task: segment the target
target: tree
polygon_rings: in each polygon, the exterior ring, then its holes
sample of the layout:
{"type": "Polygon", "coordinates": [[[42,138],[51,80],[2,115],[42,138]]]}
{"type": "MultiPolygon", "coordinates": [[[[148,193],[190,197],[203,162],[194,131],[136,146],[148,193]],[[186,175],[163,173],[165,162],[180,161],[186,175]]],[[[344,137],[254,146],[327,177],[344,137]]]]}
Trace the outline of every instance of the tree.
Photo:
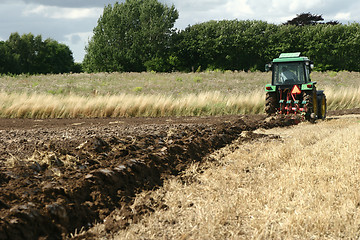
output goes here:
{"type": "Polygon", "coordinates": [[[297,17],[293,18],[292,20],[288,20],[285,24],[286,25],[294,25],[298,26],[313,25],[317,24],[319,21],[323,21],[322,15],[318,15],[312,14],[309,12],[310,13],[305,13],[297,14],[297,17]]]}
{"type": "MultiPolygon", "coordinates": [[[[284,25],[288,25],[303,26],[309,25],[324,24],[322,21],[324,20],[322,16],[322,15],[311,14],[310,12],[306,13],[297,14],[297,17],[293,18],[292,20],[288,20],[284,25]]],[[[326,24],[331,25],[337,25],[340,23],[337,21],[328,21],[330,22],[326,22],[326,24]]]]}
{"type": "Polygon", "coordinates": [[[274,25],[261,21],[255,21],[224,20],[220,21],[210,21],[187,27],[186,29],[175,34],[174,41],[174,54],[178,61],[177,69],[183,71],[194,71],[199,69],[206,70],[204,69],[212,70],[216,69],[229,70],[256,70],[263,69],[263,65],[266,63],[264,59],[265,51],[270,34],[273,34],[274,25]]]}
{"type": "Polygon", "coordinates": [[[335,21],[332,20],[325,23],[328,25],[342,25],[337,21],[335,19],[335,21]]]}
{"type": "Polygon", "coordinates": [[[74,60],[71,51],[67,45],[58,43],[57,41],[50,39],[48,39],[44,41],[44,46],[43,53],[44,55],[42,59],[44,60],[44,64],[46,64],[46,72],[55,73],[59,73],[70,72],[73,70],[74,66],[74,60]]]}
{"type": "Polygon", "coordinates": [[[16,65],[8,72],[17,73],[15,74],[24,73],[36,73],[41,72],[41,65],[40,60],[38,55],[42,49],[42,38],[40,35],[36,37],[31,33],[20,36],[18,33],[12,33],[9,38],[7,44],[16,63],[16,65]]]}
{"type": "Polygon", "coordinates": [[[156,0],[127,0],[123,3],[115,3],[113,6],[109,5],[104,8],[103,15],[98,19],[98,24],[94,29],[94,35],[86,48],[86,55],[84,59],[84,68],[88,71],[106,71],[110,72],[117,71],[142,71],[146,70],[146,66],[153,68],[157,68],[164,69],[170,53],[171,41],[171,36],[173,32],[173,27],[175,22],[178,17],[178,13],[173,5],[170,7],[161,3],[156,0]]]}
{"type": "Polygon", "coordinates": [[[9,70],[13,64],[14,61],[12,56],[9,50],[9,48],[6,43],[7,42],[1,41],[0,42],[0,73],[6,74],[6,73],[10,72],[9,70]]]}
{"type": "Polygon", "coordinates": [[[34,74],[43,73],[60,73],[69,72],[74,69],[74,61],[72,53],[68,46],[51,39],[47,39],[43,42],[41,34],[35,37],[32,33],[20,35],[17,33],[12,33],[7,41],[2,43],[0,46],[2,61],[5,62],[0,69],[1,73],[11,73],[15,74],[26,73],[34,74]],[[6,58],[6,61],[2,60],[6,58]]]}

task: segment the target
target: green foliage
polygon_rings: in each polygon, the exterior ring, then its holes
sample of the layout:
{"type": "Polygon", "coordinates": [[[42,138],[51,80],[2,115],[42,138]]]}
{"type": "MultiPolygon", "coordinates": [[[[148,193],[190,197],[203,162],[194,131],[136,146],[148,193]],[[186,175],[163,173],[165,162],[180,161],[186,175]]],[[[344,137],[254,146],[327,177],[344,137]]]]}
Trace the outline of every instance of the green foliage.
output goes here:
{"type": "Polygon", "coordinates": [[[315,63],[315,70],[324,71],[330,70],[337,71],[343,70],[354,71],[360,71],[360,62],[357,60],[360,56],[360,37],[358,33],[360,29],[360,25],[357,23],[346,25],[318,25],[305,28],[305,35],[310,40],[305,43],[304,54],[307,54],[315,63]]]}
{"type": "MultiPolygon", "coordinates": [[[[174,23],[178,17],[178,13],[174,6],[169,7],[156,0],[126,0],[125,2],[107,6],[94,29],[94,35],[86,49],[87,53],[84,60],[83,69],[89,72],[139,72],[143,71],[166,72],[177,71],[190,72],[213,71],[264,71],[263,66],[283,52],[299,52],[313,60],[317,71],[342,71],[360,71],[360,26],[358,22],[345,25],[337,24],[336,21],[320,24],[321,16],[308,14],[299,15],[296,24],[287,24],[275,25],[263,21],[237,20],[210,21],[189,26],[183,30],[177,31],[173,29],[174,23]]],[[[20,56],[14,55],[16,61],[20,56]]]]}
{"type": "Polygon", "coordinates": [[[167,72],[168,70],[169,65],[165,62],[163,58],[157,57],[155,57],[145,62],[144,65],[145,66],[147,71],[152,72],[150,71],[159,72],[167,72]]]}
{"type": "Polygon", "coordinates": [[[140,71],[148,70],[161,71],[167,71],[170,69],[167,59],[170,54],[169,49],[173,26],[178,17],[178,13],[174,6],[169,7],[155,0],[127,0],[123,3],[115,3],[113,6],[109,5],[105,8],[103,14],[98,21],[98,25],[94,29],[94,35],[86,49],[87,53],[84,60],[84,69],[89,72],[140,71]]]}
{"type": "Polygon", "coordinates": [[[198,76],[195,76],[193,80],[195,83],[199,83],[202,82],[203,78],[202,80],[202,77],[198,76]]]}
{"type": "Polygon", "coordinates": [[[336,25],[341,24],[337,21],[331,21],[325,22],[327,23],[321,22],[324,20],[322,16],[322,15],[311,14],[310,12],[306,13],[297,14],[297,16],[291,20],[289,20],[285,23],[283,24],[288,25],[303,26],[310,25],[323,24],[336,25]]]}
{"type": "Polygon", "coordinates": [[[345,70],[350,71],[360,71],[360,34],[360,23],[354,23],[346,25],[320,24],[302,26],[270,24],[262,21],[254,21],[224,20],[222,21],[211,21],[187,27],[185,30],[177,32],[173,38],[174,52],[172,55],[177,57],[178,61],[175,69],[182,71],[198,71],[202,69],[212,70],[217,69],[226,70],[263,71],[263,67],[265,63],[269,62],[283,52],[300,52],[315,62],[315,70],[322,71],[332,70],[337,71],[345,70]]]}
{"type": "Polygon", "coordinates": [[[268,36],[273,32],[274,25],[261,21],[252,21],[225,20],[221,21],[211,21],[187,27],[185,30],[178,32],[174,38],[174,51],[180,62],[177,69],[183,71],[194,71],[198,69],[242,70],[248,70],[254,66],[263,66],[264,51],[267,45],[268,36]]]}
{"type": "Polygon", "coordinates": [[[74,73],[79,73],[83,72],[83,64],[81,63],[77,63],[75,62],[73,66],[72,71],[74,73]]]}
{"type": "Polygon", "coordinates": [[[142,92],[143,88],[141,87],[136,87],[132,90],[137,93],[138,93],[142,92]]]}
{"type": "Polygon", "coordinates": [[[301,26],[310,25],[314,25],[319,23],[319,21],[323,21],[322,15],[318,15],[309,13],[300,13],[302,14],[297,14],[297,17],[293,18],[293,19],[286,22],[285,24],[290,25],[301,26]]]}
{"type": "Polygon", "coordinates": [[[31,74],[52,73],[63,73],[72,71],[74,67],[74,60],[71,52],[68,46],[59,43],[54,40],[47,39],[43,42],[41,35],[35,36],[31,33],[20,36],[18,33],[12,33],[7,41],[3,42],[0,42],[0,73],[9,74],[16,74],[27,73],[31,74]]]}
{"type": "Polygon", "coordinates": [[[328,71],[327,74],[331,77],[336,77],[337,76],[337,72],[333,71],[328,71]]]}

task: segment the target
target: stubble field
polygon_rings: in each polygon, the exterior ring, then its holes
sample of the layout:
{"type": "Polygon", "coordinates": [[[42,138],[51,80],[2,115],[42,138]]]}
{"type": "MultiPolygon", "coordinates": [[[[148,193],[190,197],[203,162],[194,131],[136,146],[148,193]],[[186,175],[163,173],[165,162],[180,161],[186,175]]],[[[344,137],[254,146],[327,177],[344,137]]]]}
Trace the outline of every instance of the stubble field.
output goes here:
{"type": "Polygon", "coordinates": [[[238,140],[211,155],[211,162],[202,165],[193,164],[180,176],[166,181],[163,187],[155,191],[139,194],[133,204],[133,208],[143,204],[156,209],[153,213],[142,219],[139,223],[130,225],[128,229],[121,230],[116,233],[106,233],[104,225],[99,225],[92,231],[104,239],[119,239],[358,239],[360,235],[360,187],[358,181],[360,174],[360,149],[358,145],[360,138],[360,122],[359,118],[326,121],[316,124],[303,123],[295,127],[283,128],[276,128],[243,133],[238,140]],[[162,204],[167,207],[156,208],[153,202],[162,204]]]}
{"type": "MultiPolygon", "coordinates": [[[[32,239],[36,238],[63,239],[71,237],[78,239],[299,239],[307,238],[318,239],[358,238],[359,234],[359,187],[356,182],[359,177],[359,116],[359,96],[358,73],[314,73],[313,80],[319,81],[319,88],[325,88],[331,110],[328,119],[314,124],[302,123],[282,118],[267,118],[262,113],[262,108],[253,104],[234,107],[239,112],[218,112],[208,107],[192,108],[187,105],[180,111],[174,106],[170,112],[165,108],[157,115],[148,114],[151,107],[136,108],[133,112],[139,114],[115,115],[113,110],[120,106],[132,106],[137,97],[140,105],[150,106],[167,99],[167,107],[175,102],[200,103],[199,97],[204,95],[226,99],[225,105],[218,104],[220,110],[228,104],[230,96],[243,103],[246,96],[260,106],[263,102],[263,85],[269,81],[270,74],[260,73],[213,72],[188,74],[87,74],[10,77],[2,77],[5,88],[2,93],[3,104],[2,115],[9,117],[0,119],[1,142],[0,159],[0,239],[32,239]],[[121,95],[125,96],[110,108],[107,101],[98,103],[99,99],[112,99],[121,95]],[[10,102],[20,107],[30,102],[29,107],[12,111],[4,109],[5,105],[16,109],[10,102]],[[108,83],[94,89],[93,76],[108,83]],[[126,76],[128,87],[119,87],[119,79],[126,76]],[[61,114],[49,106],[60,99],[65,102],[56,103],[61,114]],[[158,99],[146,105],[144,99],[151,99],[155,94],[158,99]],[[258,115],[242,115],[238,113],[253,113],[255,108],[258,115]],[[47,92],[50,88],[71,90],[47,92]],[[148,83],[148,89],[141,85],[142,81],[148,83]],[[76,105],[71,114],[68,109],[76,105]],[[98,114],[107,109],[108,114],[98,114]],[[180,88],[183,94],[175,94],[180,88]],[[70,87],[64,88],[64,81],[70,87]]],[[[204,104],[215,105],[205,97],[204,104]]]]}

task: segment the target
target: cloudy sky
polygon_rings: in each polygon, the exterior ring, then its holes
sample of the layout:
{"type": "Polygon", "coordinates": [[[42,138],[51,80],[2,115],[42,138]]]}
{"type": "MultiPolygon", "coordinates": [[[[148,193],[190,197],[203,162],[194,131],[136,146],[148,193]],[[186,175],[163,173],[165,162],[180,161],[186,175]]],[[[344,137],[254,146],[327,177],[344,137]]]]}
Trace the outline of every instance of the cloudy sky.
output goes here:
{"type": "MultiPolygon", "coordinates": [[[[11,33],[16,32],[20,34],[29,33],[36,35],[42,35],[43,39],[51,38],[69,46],[74,55],[75,61],[81,62],[85,53],[85,48],[100,15],[102,14],[104,6],[115,3],[117,0],[0,0],[0,40],[7,40],[11,33]]],[[[174,26],[179,29],[184,29],[186,26],[211,20],[233,19],[246,20],[263,20],[268,22],[277,24],[285,22],[293,18],[298,14],[304,12],[310,12],[314,14],[322,14],[325,21],[336,20],[342,23],[346,24],[350,22],[360,22],[360,1],[356,0],[240,0],[159,0],[169,5],[174,4],[179,13],[179,18],[174,26]]]]}

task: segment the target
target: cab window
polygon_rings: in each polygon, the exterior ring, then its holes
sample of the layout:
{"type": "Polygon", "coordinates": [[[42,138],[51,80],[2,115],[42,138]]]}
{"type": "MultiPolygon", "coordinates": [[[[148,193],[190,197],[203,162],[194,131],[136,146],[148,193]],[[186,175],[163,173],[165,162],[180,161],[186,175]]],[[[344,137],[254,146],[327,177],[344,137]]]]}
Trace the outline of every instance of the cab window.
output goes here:
{"type": "Polygon", "coordinates": [[[305,83],[305,78],[304,63],[302,62],[291,62],[289,63],[282,63],[274,64],[274,78],[273,80],[275,85],[289,85],[305,83]]]}

